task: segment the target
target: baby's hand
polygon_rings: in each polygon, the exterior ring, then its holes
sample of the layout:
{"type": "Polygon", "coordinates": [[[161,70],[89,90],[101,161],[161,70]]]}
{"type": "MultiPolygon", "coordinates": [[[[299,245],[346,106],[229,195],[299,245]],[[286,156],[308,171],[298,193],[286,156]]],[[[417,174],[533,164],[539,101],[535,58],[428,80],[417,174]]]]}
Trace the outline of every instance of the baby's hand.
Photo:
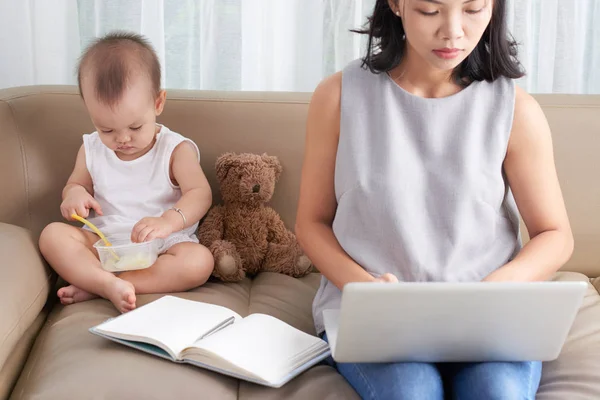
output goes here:
{"type": "Polygon", "coordinates": [[[150,241],[156,238],[165,238],[175,231],[170,221],[163,217],[146,217],[141,220],[133,227],[131,235],[131,241],[135,243],[150,241]]]}
{"type": "Polygon", "coordinates": [[[100,204],[83,187],[73,187],[67,194],[60,207],[61,213],[64,218],[70,221],[74,220],[71,216],[72,214],[76,214],[86,219],[89,215],[89,209],[94,209],[98,215],[103,215],[100,204]]]}

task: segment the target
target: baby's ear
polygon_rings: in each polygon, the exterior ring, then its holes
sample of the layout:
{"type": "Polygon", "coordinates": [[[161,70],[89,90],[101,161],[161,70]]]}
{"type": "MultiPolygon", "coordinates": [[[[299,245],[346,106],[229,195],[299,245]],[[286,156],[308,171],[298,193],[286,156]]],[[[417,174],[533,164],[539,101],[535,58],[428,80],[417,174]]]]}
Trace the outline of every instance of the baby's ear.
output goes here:
{"type": "Polygon", "coordinates": [[[270,156],[265,153],[263,153],[261,157],[262,161],[264,162],[275,171],[275,179],[277,180],[280,176],[282,172],[282,167],[277,157],[274,156],[270,156]]]}
{"type": "Polygon", "coordinates": [[[239,165],[240,161],[238,156],[234,153],[229,152],[223,154],[217,158],[215,167],[217,179],[221,182],[225,179],[230,169],[231,168],[239,165]]]}

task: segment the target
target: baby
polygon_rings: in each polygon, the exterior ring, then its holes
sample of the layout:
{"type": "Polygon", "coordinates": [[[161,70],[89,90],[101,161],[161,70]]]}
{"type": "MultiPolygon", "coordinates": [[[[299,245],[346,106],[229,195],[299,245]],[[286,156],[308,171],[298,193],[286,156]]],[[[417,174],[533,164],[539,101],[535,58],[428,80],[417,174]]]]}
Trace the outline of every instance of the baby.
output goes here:
{"type": "Polygon", "coordinates": [[[80,92],[96,131],[85,135],[77,156],[74,169],[62,193],[61,213],[65,219],[72,220],[72,213],[87,218],[108,237],[124,236],[134,242],[143,242],[158,238],[165,239],[158,259],[150,268],[113,274],[102,269],[93,244],[100,238],[86,227],[78,228],[65,223],[53,222],[43,230],[39,243],[42,254],[59,275],[72,285],[58,290],[60,301],[66,305],[100,296],[111,301],[119,311],[126,312],[136,307],[136,294],[184,291],[204,284],[213,271],[214,261],[210,251],[198,243],[195,233],[199,222],[211,205],[213,194],[199,163],[199,150],[192,141],[155,122],[166,102],[166,92],[160,89],[161,71],[157,56],[145,39],[135,34],[112,33],[94,42],[83,54],[78,67],[78,80],[80,92]]]}

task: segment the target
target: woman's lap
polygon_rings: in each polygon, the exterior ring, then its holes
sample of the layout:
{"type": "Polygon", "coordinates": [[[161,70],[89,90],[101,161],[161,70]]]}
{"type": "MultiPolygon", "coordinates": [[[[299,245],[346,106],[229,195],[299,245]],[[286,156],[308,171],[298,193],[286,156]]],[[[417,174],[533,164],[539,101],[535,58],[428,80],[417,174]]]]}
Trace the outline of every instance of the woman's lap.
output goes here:
{"type": "Polygon", "coordinates": [[[420,363],[335,363],[331,358],[327,361],[342,375],[363,399],[444,399],[444,392],[449,398],[464,399],[534,399],[541,377],[541,362],[445,363],[436,364],[420,363]]]}

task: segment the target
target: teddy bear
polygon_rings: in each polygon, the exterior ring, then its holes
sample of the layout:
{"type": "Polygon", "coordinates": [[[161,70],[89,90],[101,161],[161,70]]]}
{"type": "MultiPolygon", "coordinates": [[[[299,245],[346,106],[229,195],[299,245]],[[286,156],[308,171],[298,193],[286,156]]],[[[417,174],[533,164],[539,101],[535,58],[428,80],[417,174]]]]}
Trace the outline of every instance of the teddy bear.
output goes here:
{"type": "Polygon", "coordinates": [[[311,271],[312,263],[302,251],[293,233],[286,228],[278,213],[270,207],[265,205],[272,197],[276,183],[282,172],[282,167],[277,157],[264,154],[260,155],[248,153],[224,153],[216,159],[216,175],[220,188],[223,204],[212,207],[198,228],[199,241],[210,250],[215,260],[213,276],[223,281],[230,282],[240,281],[246,276],[252,276],[261,271],[277,272],[296,277],[304,276],[311,271]]]}

